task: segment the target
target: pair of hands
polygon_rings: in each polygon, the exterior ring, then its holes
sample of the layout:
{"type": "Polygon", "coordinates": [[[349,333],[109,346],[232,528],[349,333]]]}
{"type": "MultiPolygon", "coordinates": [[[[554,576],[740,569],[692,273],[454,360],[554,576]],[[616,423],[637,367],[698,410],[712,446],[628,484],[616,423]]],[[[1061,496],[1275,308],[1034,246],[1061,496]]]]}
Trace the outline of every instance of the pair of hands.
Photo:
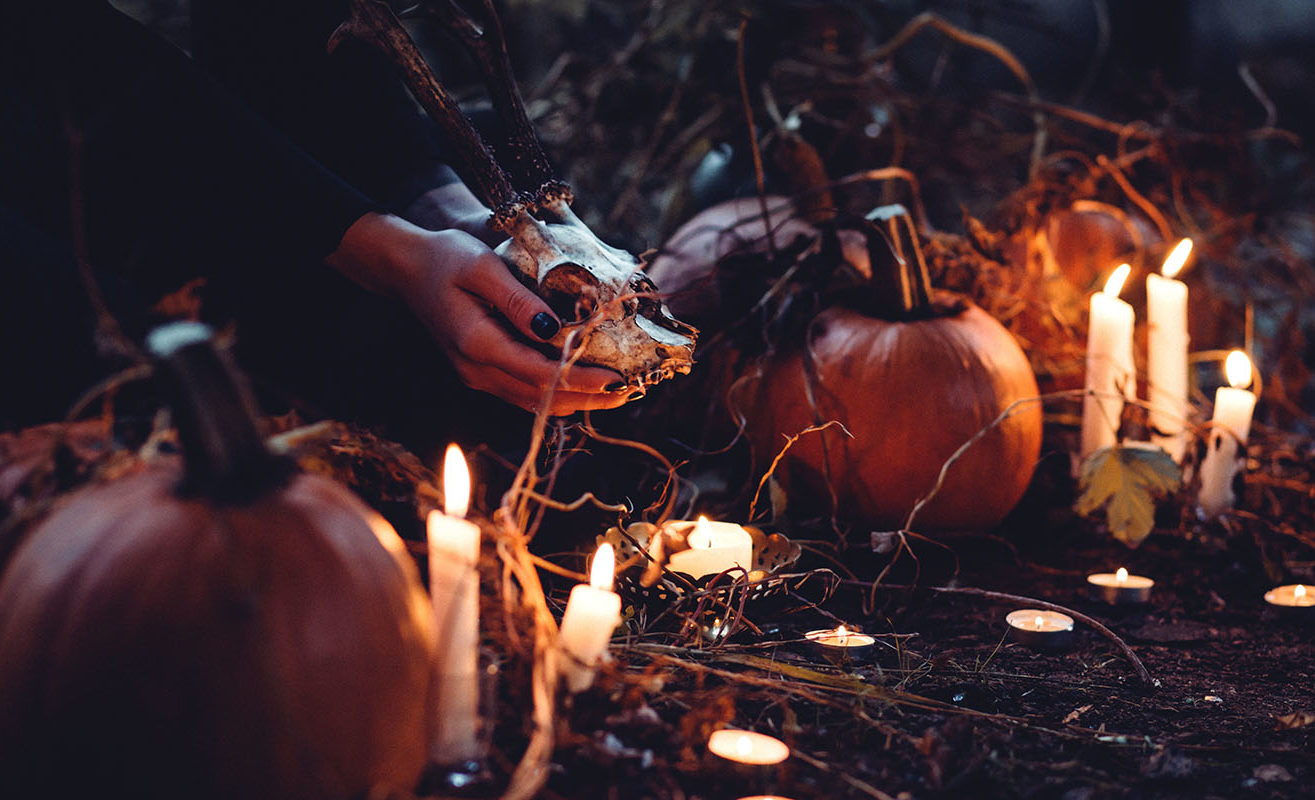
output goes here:
{"type": "Polygon", "coordinates": [[[544,301],[517,280],[488,244],[494,233],[487,228],[488,211],[459,183],[424,195],[405,213],[424,224],[423,228],[394,215],[370,213],[358,219],[345,234],[337,250],[328,259],[329,264],[366,287],[398,297],[405,302],[450,358],[463,382],[533,412],[539,410],[547,387],[557,384],[546,412],[552,415],[566,415],[576,411],[615,408],[627,402],[632,390],[620,385],[620,376],[611,370],[575,365],[562,372],[558,359],[546,356],[526,341],[544,341],[556,334],[561,324],[544,301]]]}

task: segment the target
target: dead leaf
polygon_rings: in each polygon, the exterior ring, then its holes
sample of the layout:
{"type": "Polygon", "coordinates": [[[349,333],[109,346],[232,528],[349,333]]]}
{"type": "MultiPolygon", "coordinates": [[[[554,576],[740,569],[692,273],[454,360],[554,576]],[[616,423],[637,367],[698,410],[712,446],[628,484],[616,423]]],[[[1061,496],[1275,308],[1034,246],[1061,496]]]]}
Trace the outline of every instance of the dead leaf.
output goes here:
{"type": "Polygon", "coordinates": [[[1287,730],[1300,728],[1315,724],[1315,713],[1303,711],[1277,717],[1276,722],[1275,730],[1287,730]]]}
{"type": "Polygon", "coordinates": [[[1068,724],[1076,721],[1085,713],[1093,708],[1093,705],[1089,704],[1077,708],[1070,712],[1063,720],[1063,724],[1068,724]]]}
{"type": "Polygon", "coordinates": [[[1154,527],[1154,502],[1156,497],[1176,492],[1181,484],[1181,470],[1164,449],[1153,446],[1116,445],[1095,451],[1082,462],[1079,477],[1080,494],[1073,509],[1078,513],[1088,517],[1103,508],[1108,526],[1115,537],[1131,547],[1139,545],[1154,527]]]}

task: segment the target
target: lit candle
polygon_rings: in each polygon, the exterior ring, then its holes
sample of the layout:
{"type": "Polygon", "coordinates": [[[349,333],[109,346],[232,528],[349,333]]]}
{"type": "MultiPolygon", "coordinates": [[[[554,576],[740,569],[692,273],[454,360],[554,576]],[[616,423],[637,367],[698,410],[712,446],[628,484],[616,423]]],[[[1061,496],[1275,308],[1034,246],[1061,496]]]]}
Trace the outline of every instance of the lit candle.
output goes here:
{"type": "Polygon", "coordinates": [[[814,630],[805,633],[805,638],[826,657],[833,661],[845,661],[865,656],[871,653],[876,640],[873,636],[857,632],[849,631],[843,624],[834,629],[814,630]]]}
{"type": "Polygon", "coordinates": [[[1315,588],[1302,584],[1277,586],[1264,594],[1265,601],[1271,605],[1284,609],[1310,609],[1315,610],[1315,588]]]}
{"type": "Polygon", "coordinates": [[[1230,386],[1217,388],[1213,413],[1207,437],[1207,452],[1200,466],[1201,486],[1198,501],[1201,512],[1207,517],[1215,516],[1232,507],[1235,501],[1232,484],[1239,467],[1239,448],[1246,443],[1257,398],[1255,394],[1245,388],[1252,382],[1252,365],[1250,359],[1239,349],[1229,354],[1225,362],[1225,374],[1230,386]]]}
{"type": "Polygon", "coordinates": [[[1154,581],[1147,577],[1129,574],[1126,568],[1121,567],[1114,573],[1100,573],[1089,575],[1087,578],[1093,597],[1110,604],[1141,604],[1148,601],[1151,589],[1154,585],[1154,581]]]}
{"type": "Polygon", "coordinates": [[[715,575],[736,567],[743,567],[746,571],[753,569],[753,540],[748,531],[738,524],[721,522],[710,522],[705,516],[700,516],[694,530],[686,537],[690,549],[671,553],[667,568],[698,578],[708,575],[715,575]]]}
{"type": "Polygon", "coordinates": [[[1135,397],[1135,377],[1132,346],[1132,337],[1135,317],[1132,307],[1117,297],[1132,268],[1127,264],[1122,264],[1112,273],[1103,290],[1091,296],[1090,307],[1080,456],[1085,459],[1091,453],[1116,444],[1125,398],[1135,397]]]}
{"type": "Polygon", "coordinates": [[[480,539],[480,527],[464,518],[468,510],[471,482],[468,468],[460,448],[453,444],[447,448],[444,466],[444,514],[432,510],[427,519],[429,580],[438,633],[437,700],[437,733],[433,756],[439,764],[455,764],[480,759],[482,755],[478,733],[479,682],[478,677],[479,604],[478,564],[480,539]]]}
{"type": "Polygon", "coordinates": [[[1011,636],[1020,643],[1036,648],[1058,648],[1069,644],[1074,626],[1073,618],[1063,613],[1038,609],[1020,609],[1009,613],[1006,618],[1011,636]]]}
{"type": "Polygon", "coordinates": [[[1188,289],[1185,283],[1175,279],[1188,259],[1192,248],[1192,239],[1183,238],[1172,250],[1163,262],[1162,275],[1151,274],[1147,276],[1148,338],[1147,360],[1149,417],[1153,441],[1180,463],[1186,446],[1186,418],[1188,411],[1188,370],[1187,361],[1189,338],[1187,320],[1188,289]]]}
{"type": "Polygon", "coordinates": [[[708,741],[708,750],[715,755],[735,763],[758,766],[778,764],[790,756],[789,747],[779,739],[756,732],[734,729],[721,729],[713,732],[708,741]]]}
{"type": "Polygon", "coordinates": [[[580,692],[592,685],[598,660],[603,655],[614,630],[621,620],[621,598],[612,590],[615,568],[615,556],[611,543],[603,543],[598,549],[592,561],[589,584],[579,584],[572,589],[559,631],[559,645],[563,653],[561,672],[571,693],[580,692]]]}

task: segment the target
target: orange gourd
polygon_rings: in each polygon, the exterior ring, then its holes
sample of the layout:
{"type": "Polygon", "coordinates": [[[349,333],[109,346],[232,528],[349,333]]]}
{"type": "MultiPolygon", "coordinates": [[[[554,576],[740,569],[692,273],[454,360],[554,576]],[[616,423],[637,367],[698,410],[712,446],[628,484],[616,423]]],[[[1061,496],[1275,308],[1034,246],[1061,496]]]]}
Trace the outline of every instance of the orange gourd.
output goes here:
{"type": "MultiPolygon", "coordinates": [[[[692,287],[691,296],[703,302],[746,294],[764,325],[738,341],[765,340],[761,353],[741,346],[732,353],[699,353],[700,361],[716,363],[725,377],[710,381],[751,442],[756,475],[767,471],[788,439],[807,428],[834,420],[843,424],[852,438],[835,426],[800,437],[787,451],[774,472],[794,510],[818,511],[876,528],[900,528],[917,501],[932,491],[944,462],[1013,404],[1039,395],[1034,373],[1015,339],[998,321],[963,297],[932,290],[917,237],[901,207],[882,208],[864,220],[835,220],[813,228],[789,217],[789,203],[768,197],[776,231],[819,239],[792,262],[768,262],[757,203],[742,200],[709,209],[681,228],[649,272],[666,288],[692,287]],[[803,322],[789,320],[798,307],[805,307],[803,322]]],[[[1030,481],[1040,450],[1042,423],[1040,402],[1021,402],[1002,423],[982,435],[947,472],[944,483],[915,519],[916,530],[988,528],[1000,521],[1019,500],[1030,481]]],[[[699,324],[715,331],[711,316],[735,317],[733,310],[700,308],[699,324]]],[[[791,240],[781,235],[777,250],[791,240]]]]}
{"type": "MultiPolygon", "coordinates": [[[[819,422],[838,420],[853,438],[834,427],[801,437],[787,452],[775,474],[792,500],[829,497],[835,492],[837,516],[886,529],[899,529],[915,504],[934,487],[944,462],[1015,402],[1036,397],[1037,387],[1028,360],[1002,325],[975,305],[940,295],[931,317],[892,321],[847,308],[833,307],[821,312],[811,324],[806,345],[811,366],[805,364],[804,347],[789,348],[767,359],[750,391],[755,412],[748,415],[748,435],[763,469],[789,437],[819,422]]],[[[1038,458],[1041,439],[1041,406],[1024,402],[1005,421],[982,436],[949,468],[943,485],[916,518],[915,529],[985,529],[999,522],[1023,496],[1038,458]]]]}
{"type": "Polygon", "coordinates": [[[160,371],[177,390],[173,410],[183,448],[182,468],[167,463],[76,493],[26,537],[0,578],[0,797],[350,798],[380,787],[413,788],[425,763],[430,735],[434,621],[414,566],[390,526],[343,487],[322,477],[300,474],[264,448],[242,383],[202,326],[182,322],[152,334],[160,371]]]}

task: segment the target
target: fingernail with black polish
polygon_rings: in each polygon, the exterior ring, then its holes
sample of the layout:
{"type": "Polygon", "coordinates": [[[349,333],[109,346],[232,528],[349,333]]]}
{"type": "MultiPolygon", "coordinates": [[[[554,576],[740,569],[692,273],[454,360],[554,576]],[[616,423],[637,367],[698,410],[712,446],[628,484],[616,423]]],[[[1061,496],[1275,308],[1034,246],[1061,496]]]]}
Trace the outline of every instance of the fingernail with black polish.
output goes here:
{"type": "Polygon", "coordinates": [[[554,316],[547,312],[540,312],[533,317],[530,324],[531,331],[538,337],[544,340],[548,340],[557,334],[560,329],[560,323],[554,316]]]}
{"type": "Polygon", "coordinates": [[[623,381],[619,381],[609,384],[604,387],[604,392],[616,392],[625,388],[627,384],[623,381]]]}
{"type": "Polygon", "coordinates": [[[635,400],[640,398],[644,396],[645,392],[641,391],[636,391],[629,396],[627,400],[635,400]]]}

